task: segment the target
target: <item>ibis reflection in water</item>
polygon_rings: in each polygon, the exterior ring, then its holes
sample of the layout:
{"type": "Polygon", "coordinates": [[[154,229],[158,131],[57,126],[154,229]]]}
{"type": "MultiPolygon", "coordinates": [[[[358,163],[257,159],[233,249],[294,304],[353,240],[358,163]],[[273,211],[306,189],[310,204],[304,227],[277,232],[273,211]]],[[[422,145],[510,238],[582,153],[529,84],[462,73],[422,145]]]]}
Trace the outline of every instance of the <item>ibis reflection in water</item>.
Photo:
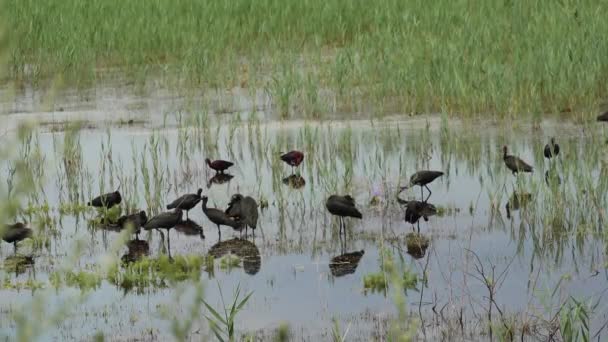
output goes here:
{"type": "Polygon", "coordinates": [[[143,257],[149,255],[149,244],[147,241],[136,239],[127,242],[127,246],[128,250],[121,258],[122,262],[129,263],[134,262],[141,259],[143,257]]]}
{"type": "Polygon", "coordinates": [[[306,183],[305,179],[302,176],[294,174],[291,174],[290,176],[283,178],[282,183],[294,189],[300,189],[304,187],[306,183]]]}
{"type": "Polygon", "coordinates": [[[525,206],[530,202],[532,198],[532,194],[524,192],[519,193],[514,191],[508,201],[505,207],[508,220],[512,218],[512,211],[516,211],[525,206]]]}
{"type": "Polygon", "coordinates": [[[176,231],[188,236],[198,236],[202,239],[205,239],[205,237],[203,229],[199,224],[192,220],[188,219],[189,220],[185,220],[181,221],[174,227],[176,231]]]}
{"type": "Polygon", "coordinates": [[[231,181],[231,180],[234,176],[230,174],[226,173],[217,173],[207,181],[207,188],[209,189],[214,184],[219,185],[227,183],[231,181]]]}
{"type": "Polygon", "coordinates": [[[329,266],[331,274],[335,277],[341,277],[350,274],[354,274],[358,266],[360,261],[364,254],[364,250],[346,253],[333,257],[330,262],[329,266]]]}
{"type": "Polygon", "coordinates": [[[209,251],[209,255],[213,256],[214,258],[218,259],[228,254],[234,255],[241,259],[245,273],[252,275],[257,274],[261,268],[261,256],[258,248],[253,242],[243,239],[237,238],[219,242],[212,246],[209,251]]]}

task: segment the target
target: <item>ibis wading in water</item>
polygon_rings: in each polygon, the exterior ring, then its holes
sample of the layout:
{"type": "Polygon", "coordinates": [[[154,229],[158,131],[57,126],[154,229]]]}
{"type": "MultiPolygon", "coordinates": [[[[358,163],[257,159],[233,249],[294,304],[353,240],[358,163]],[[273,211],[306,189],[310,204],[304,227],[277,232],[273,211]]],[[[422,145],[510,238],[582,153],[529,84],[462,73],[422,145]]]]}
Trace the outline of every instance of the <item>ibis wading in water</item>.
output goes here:
{"type": "Polygon", "coordinates": [[[207,206],[208,200],[208,196],[203,196],[202,201],[202,209],[205,214],[209,220],[213,223],[217,225],[218,229],[218,236],[221,240],[221,233],[220,226],[223,225],[231,227],[237,230],[241,227],[240,223],[239,223],[234,220],[223,211],[219,209],[213,208],[208,208],[207,206]]]}
{"type": "Polygon", "coordinates": [[[2,232],[2,240],[8,243],[12,243],[14,246],[14,251],[16,254],[17,248],[17,243],[23,240],[32,236],[32,231],[29,227],[28,229],[25,224],[20,222],[14,224],[6,225],[5,226],[2,232]]]}
{"type": "Polygon", "coordinates": [[[252,197],[248,196],[244,197],[244,196],[240,194],[236,194],[232,196],[232,197],[228,207],[225,212],[229,216],[235,219],[237,223],[245,226],[247,236],[247,229],[251,228],[254,232],[257,227],[258,216],[259,216],[257,203],[252,197]]]}
{"type": "Polygon", "coordinates": [[[298,167],[302,162],[304,158],[304,153],[296,150],[293,150],[289,152],[281,155],[280,158],[283,161],[288,164],[292,167],[292,175],[294,171],[294,167],[298,167]]]}
{"type": "Polygon", "coordinates": [[[557,156],[560,152],[560,146],[556,143],[554,138],[553,137],[550,139],[550,143],[545,145],[544,150],[544,154],[545,158],[550,159],[557,156]]]}
{"type": "Polygon", "coordinates": [[[196,194],[187,194],[182,196],[175,200],[166,207],[168,210],[178,208],[182,210],[186,211],[186,218],[188,218],[188,214],[189,210],[193,209],[202,199],[201,195],[203,190],[199,188],[196,194]]]}
{"type": "Polygon", "coordinates": [[[232,162],[223,160],[216,160],[212,161],[208,158],[206,158],[205,161],[210,168],[216,171],[216,173],[224,173],[224,171],[234,165],[232,162]]]}
{"type": "MultiPolygon", "coordinates": [[[[352,217],[361,219],[362,215],[360,211],[356,208],[354,199],[349,195],[342,196],[336,195],[332,195],[327,199],[326,203],[326,207],[331,214],[339,217],[340,223],[340,233],[342,233],[343,225],[344,225],[343,220],[344,217],[352,217]]],[[[346,232],[344,226],[344,232],[346,232]]]]}
{"type": "Polygon", "coordinates": [[[414,186],[418,185],[421,189],[421,199],[424,201],[423,188],[424,186],[429,192],[429,196],[428,194],[427,200],[431,197],[432,192],[427,185],[432,182],[437,178],[442,176],[445,173],[441,171],[422,170],[415,173],[410,177],[410,180],[408,185],[401,188],[402,191],[414,186]]]}
{"type": "Polygon", "coordinates": [[[122,196],[118,190],[117,191],[101,195],[88,202],[86,205],[101,208],[105,208],[109,209],[116,205],[120,204],[122,200],[122,196]]]}
{"type": "Polygon", "coordinates": [[[512,155],[508,155],[508,150],[507,146],[503,146],[503,158],[504,162],[507,167],[514,175],[520,172],[529,172],[529,173],[533,172],[533,167],[528,164],[518,157],[512,155]]]}

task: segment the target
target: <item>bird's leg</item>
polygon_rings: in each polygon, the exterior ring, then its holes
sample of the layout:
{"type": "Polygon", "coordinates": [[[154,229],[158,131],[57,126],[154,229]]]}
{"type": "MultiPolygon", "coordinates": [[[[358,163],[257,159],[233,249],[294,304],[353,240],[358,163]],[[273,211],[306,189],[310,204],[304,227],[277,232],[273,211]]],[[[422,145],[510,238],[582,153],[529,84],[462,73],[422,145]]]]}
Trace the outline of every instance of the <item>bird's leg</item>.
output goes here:
{"type": "Polygon", "coordinates": [[[420,232],[420,222],[418,219],[417,226],[417,231],[419,235],[420,232]]]}
{"type": "Polygon", "coordinates": [[[420,186],[421,192],[421,200],[423,200],[424,201],[423,188],[424,187],[420,186]]]}
{"type": "Polygon", "coordinates": [[[168,229],[167,232],[168,247],[168,251],[169,259],[172,260],[170,245],[170,229],[168,229]]]}
{"type": "Polygon", "coordinates": [[[221,240],[221,236],[220,225],[217,225],[218,229],[218,234],[219,240],[221,240]]]}
{"type": "Polygon", "coordinates": [[[14,254],[18,253],[17,252],[17,242],[15,241],[13,242],[14,248],[14,254]]]}
{"type": "Polygon", "coordinates": [[[428,186],[428,185],[423,186],[428,190],[429,193],[427,198],[424,202],[428,201],[428,200],[430,197],[432,193],[429,187],[428,186]]]}
{"type": "Polygon", "coordinates": [[[186,214],[187,221],[189,219],[188,215],[189,211],[187,209],[186,214]]]}

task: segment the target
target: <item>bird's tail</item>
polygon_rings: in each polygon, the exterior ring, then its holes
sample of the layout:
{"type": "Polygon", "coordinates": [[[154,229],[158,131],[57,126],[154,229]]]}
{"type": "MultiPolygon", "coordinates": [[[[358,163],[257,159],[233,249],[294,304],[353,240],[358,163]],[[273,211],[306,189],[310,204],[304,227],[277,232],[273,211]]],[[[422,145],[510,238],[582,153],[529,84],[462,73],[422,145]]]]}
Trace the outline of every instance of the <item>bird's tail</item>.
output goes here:
{"type": "Polygon", "coordinates": [[[354,217],[357,218],[362,219],[362,213],[358,211],[355,211],[355,213],[354,217]]]}
{"type": "Polygon", "coordinates": [[[175,208],[175,206],[171,204],[170,204],[166,206],[167,210],[170,210],[175,208]]]}

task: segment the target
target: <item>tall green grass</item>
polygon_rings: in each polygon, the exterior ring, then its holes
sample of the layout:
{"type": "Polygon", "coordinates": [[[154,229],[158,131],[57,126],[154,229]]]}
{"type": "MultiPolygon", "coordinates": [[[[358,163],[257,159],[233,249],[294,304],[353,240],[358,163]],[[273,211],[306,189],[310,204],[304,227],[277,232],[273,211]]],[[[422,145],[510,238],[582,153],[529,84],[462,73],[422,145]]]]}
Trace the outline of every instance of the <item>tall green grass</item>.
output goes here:
{"type": "Polygon", "coordinates": [[[152,71],[190,86],[228,87],[239,86],[267,89],[283,111],[290,101],[312,101],[310,110],[318,111],[318,94],[329,89],[337,101],[347,103],[359,110],[366,108],[352,103],[363,98],[385,111],[518,114],[522,113],[555,112],[569,108],[578,113],[586,112],[605,99],[608,82],[608,42],[604,37],[608,24],[602,15],[608,8],[604,2],[491,0],[487,1],[356,0],[348,1],[326,0],[282,1],[131,0],[127,2],[104,0],[8,0],[4,10],[10,29],[10,80],[33,82],[60,74],[73,86],[98,80],[108,67],[116,67],[136,78],[146,78],[152,71]]]}

